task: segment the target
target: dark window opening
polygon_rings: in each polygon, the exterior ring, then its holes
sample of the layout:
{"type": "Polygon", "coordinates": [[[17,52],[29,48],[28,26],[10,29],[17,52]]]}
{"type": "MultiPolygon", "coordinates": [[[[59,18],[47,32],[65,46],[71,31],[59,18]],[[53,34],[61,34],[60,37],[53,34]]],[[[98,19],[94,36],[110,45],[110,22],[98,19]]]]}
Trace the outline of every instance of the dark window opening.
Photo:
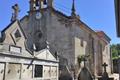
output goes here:
{"type": "Polygon", "coordinates": [[[35,71],[34,77],[42,77],[43,75],[43,66],[41,65],[35,65],[35,68],[34,73],[35,71]]]}
{"type": "Polygon", "coordinates": [[[16,41],[20,39],[21,35],[19,31],[20,30],[16,30],[15,35],[16,41]]]}
{"type": "Polygon", "coordinates": [[[41,38],[42,37],[42,33],[40,32],[37,33],[38,38],[41,38]]]}
{"type": "Polygon", "coordinates": [[[81,47],[84,47],[84,42],[82,37],[81,40],[81,47]]]}
{"type": "Polygon", "coordinates": [[[94,53],[94,38],[92,38],[92,53],[94,53]]]}

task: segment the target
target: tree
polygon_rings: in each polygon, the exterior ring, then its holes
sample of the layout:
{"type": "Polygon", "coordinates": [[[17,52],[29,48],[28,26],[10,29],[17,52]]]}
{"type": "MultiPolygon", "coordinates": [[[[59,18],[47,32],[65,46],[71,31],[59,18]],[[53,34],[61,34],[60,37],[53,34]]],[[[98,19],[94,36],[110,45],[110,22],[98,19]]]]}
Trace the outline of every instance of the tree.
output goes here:
{"type": "Polygon", "coordinates": [[[111,46],[112,58],[114,59],[119,58],[120,54],[120,44],[114,44],[112,45],[111,46]]]}

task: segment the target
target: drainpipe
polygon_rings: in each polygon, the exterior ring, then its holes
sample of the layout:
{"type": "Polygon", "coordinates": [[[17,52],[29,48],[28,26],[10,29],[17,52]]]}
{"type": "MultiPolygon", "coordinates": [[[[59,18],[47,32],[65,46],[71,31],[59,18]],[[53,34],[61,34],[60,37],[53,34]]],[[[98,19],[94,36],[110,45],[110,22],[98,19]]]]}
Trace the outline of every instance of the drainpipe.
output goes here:
{"type": "Polygon", "coordinates": [[[120,59],[118,59],[118,66],[119,76],[119,80],[120,80],[120,59]]]}

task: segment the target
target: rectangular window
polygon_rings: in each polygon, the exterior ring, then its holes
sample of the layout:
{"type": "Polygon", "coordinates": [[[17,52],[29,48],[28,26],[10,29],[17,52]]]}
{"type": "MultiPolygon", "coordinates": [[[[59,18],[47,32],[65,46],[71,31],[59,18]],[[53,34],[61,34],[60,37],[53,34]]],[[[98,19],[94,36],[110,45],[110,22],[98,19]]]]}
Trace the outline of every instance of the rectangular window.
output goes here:
{"type": "Polygon", "coordinates": [[[43,66],[41,65],[35,65],[35,68],[34,73],[35,71],[34,77],[43,77],[43,66]]]}
{"type": "Polygon", "coordinates": [[[84,42],[82,37],[81,40],[81,47],[84,47],[84,42]]]}
{"type": "Polygon", "coordinates": [[[92,38],[92,53],[94,53],[94,38],[92,38]]]}
{"type": "Polygon", "coordinates": [[[108,47],[106,45],[106,54],[108,54],[108,47]]]}

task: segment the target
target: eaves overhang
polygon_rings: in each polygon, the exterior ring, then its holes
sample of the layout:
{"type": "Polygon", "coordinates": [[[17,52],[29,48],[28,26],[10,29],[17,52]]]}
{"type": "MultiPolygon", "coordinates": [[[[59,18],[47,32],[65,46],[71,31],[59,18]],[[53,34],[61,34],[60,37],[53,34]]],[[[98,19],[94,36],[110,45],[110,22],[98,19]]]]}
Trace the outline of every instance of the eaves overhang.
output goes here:
{"type": "Polygon", "coordinates": [[[115,0],[115,12],[116,22],[116,26],[117,36],[120,37],[120,1],[119,0],[115,0]]]}

